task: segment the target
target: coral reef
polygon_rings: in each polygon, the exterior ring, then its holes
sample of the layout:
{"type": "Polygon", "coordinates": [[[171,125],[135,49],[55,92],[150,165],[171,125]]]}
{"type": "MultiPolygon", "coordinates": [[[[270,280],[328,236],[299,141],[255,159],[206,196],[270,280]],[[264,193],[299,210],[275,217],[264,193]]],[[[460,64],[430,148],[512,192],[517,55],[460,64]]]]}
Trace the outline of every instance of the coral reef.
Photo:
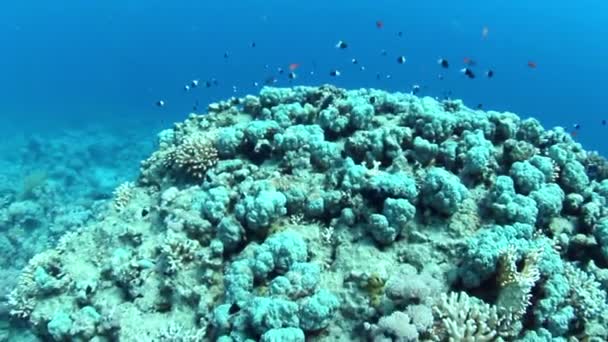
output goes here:
{"type": "MultiPolygon", "coordinates": [[[[520,119],[516,114],[468,109],[461,101],[439,102],[430,98],[370,89],[346,90],[327,85],[319,87],[263,88],[261,93],[211,104],[206,115],[195,115],[159,133],[158,149],[142,162],[139,177],[116,188],[113,204],[85,227],[64,236],[57,246],[31,259],[9,297],[13,322],[27,325],[25,333],[45,341],[112,341],[200,341],[579,341],[608,339],[608,181],[603,158],[587,152],[560,127],[546,131],[536,119],[520,119]]],[[[1,216],[27,226],[42,210],[26,200],[9,206],[1,216]]]]}

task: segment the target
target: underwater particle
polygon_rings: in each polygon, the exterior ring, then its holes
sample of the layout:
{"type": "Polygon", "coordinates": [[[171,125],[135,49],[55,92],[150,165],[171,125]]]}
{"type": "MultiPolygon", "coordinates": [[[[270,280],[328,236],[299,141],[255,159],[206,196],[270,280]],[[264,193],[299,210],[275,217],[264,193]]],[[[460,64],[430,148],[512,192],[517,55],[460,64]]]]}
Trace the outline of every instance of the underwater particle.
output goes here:
{"type": "Polygon", "coordinates": [[[475,74],[473,72],[470,68],[464,68],[460,70],[464,75],[471,79],[475,78],[475,74]]]}
{"type": "Polygon", "coordinates": [[[376,23],[376,28],[381,29],[384,27],[384,22],[380,20],[377,20],[376,23]]]}
{"type": "Polygon", "coordinates": [[[291,72],[288,74],[288,78],[291,79],[296,79],[297,77],[296,73],[295,72],[291,72]]]}
{"type": "Polygon", "coordinates": [[[438,74],[437,78],[439,79],[437,80],[443,80],[444,78],[445,77],[441,74],[438,74]]]}
{"type": "Polygon", "coordinates": [[[254,41],[252,42],[251,42],[250,46],[251,48],[255,48],[256,46],[256,42],[254,41]]]}
{"type": "Polygon", "coordinates": [[[528,67],[532,69],[536,69],[537,67],[537,63],[533,61],[528,61],[527,64],[528,67]]]}
{"type": "Polygon", "coordinates": [[[299,68],[300,64],[298,63],[290,63],[288,67],[290,71],[294,71],[299,68]]]}
{"type": "Polygon", "coordinates": [[[211,81],[214,86],[218,86],[219,85],[219,81],[217,79],[213,78],[212,77],[211,81]]]}
{"type": "Polygon", "coordinates": [[[199,83],[199,80],[197,79],[195,79],[190,82],[190,86],[191,88],[195,88],[198,87],[199,83]]]}
{"type": "Polygon", "coordinates": [[[492,78],[494,75],[494,71],[490,69],[491,70],[487,70],[486,72],[486,76],[489,78],[492,78]]]}
{"type": "Polygon", "coordinates": [[[446,59],[442,58],[439,58],[437,62],[440,66],[444,68],[448,68],[449,67],[449,63],[446,59]]]}
{"type": "Polygon", "coordinates": [[[482,29],[482,37],[483,39],[487,39],[489,32],[489,28],[486,26],[485,25],[482,29]]]}
{"type": "Polygon", "coordinates": [[[360,71],[365,71],[366,70],[365,66],[361,66],[360,69],[360,71]]]}
{"type": "Polygon", "coordinates": [[[345,42],[341,40],[334,46],[338,49],[346,49],[348,46],[349,45],[345,42]]]}
{"type": "Polygon", "coordinates": [[[391,79],[392,77],[392,75],[388,74],[384,77],[387,79],[391,79]]]}
{"type": "Polygon", "coordinates": [[[463,60],[464,64],[470,66],[475,66],[477,63],[472,59],[468,57],[464,57],[463,60]]]}
{"type": "Polygon", "coordinates": [[[340,71],[336,69],[329,71],[329,75],[333,77],[336,77],[341,75],[340,71]]]}
{"type": "Polygon", "coordinates": [[[160,107],[164,107],[165,105],[165,101],[163,100],[159,100],[156,102],[156,106],[160,107]]]}
{"type": "Polygon", "coordinates": [[[223,56],[226,60],[229,56],[229,53],[227,51],[223,53],[225,54],[223,56]]]}
{"type": "Polygon", "coordinates": [[[356,58],[352,58],[351,61],[352,64],[358,64],[358,60],[356,58]]]}
{"type": "Polygon", "coordinates": [[[415,95],[419,92],[421,87],[419,87],[421,86],[416,84],[412,86],[411,94],[415,95]]]}
{"type": "Polygon", "coordinates": [[[403,56],[399,56],[397,59],[397,63],[402,64],[404,64],[406,62],[406,58],[403,56]]]}
{"type": "Polygon", "coordinates": [[[256,81],[254,81],[253,84],[254,87],[259,87],[259,83],[256,81]]]}

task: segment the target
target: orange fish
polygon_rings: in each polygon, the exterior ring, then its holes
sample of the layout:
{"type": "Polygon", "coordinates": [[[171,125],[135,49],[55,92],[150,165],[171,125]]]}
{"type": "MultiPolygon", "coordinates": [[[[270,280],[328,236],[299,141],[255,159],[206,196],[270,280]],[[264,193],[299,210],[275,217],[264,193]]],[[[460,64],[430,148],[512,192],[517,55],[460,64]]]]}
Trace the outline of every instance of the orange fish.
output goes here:
{"type": "Polygon", "coordinates": [[[464,64],[471,66],[475,66],[476,64],[476,62],[472,59],[468,57],[465,57],[463,60],[464,64]]]}
{"type": "Polygon", "coordinates": [[[383,21],[379,20],[377,21],[376,22],[376,26],[379,30],[380,29],[384,27],[384,25],[383,21]]]}
{"type": "Polygon", "coordinates": [[[573,131],[570,133],[573,138],[576,137],[578,132],[577,131],[573,131]]]}
{"type": "Polygon", "coordinates": [[[527,66],[533,69],[534,69],[538,66],[537,65],[534,61],[528,61],[527,66]]]}
{"type": "Polygon", "coordinates": [[[299,68],[300,64],[298,63],[293,63],[289,64],[289,69],[290,71],[294,71],[299,68]]]}

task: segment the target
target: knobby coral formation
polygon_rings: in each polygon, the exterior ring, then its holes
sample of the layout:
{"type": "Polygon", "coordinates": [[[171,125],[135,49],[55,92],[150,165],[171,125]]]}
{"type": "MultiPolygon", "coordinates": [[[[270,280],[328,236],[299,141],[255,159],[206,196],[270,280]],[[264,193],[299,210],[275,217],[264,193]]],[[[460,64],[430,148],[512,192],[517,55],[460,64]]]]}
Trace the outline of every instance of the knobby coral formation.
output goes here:
{"type": "Polygon", "coordinates": [[[598,155],[584,151],[561,127],[546,131],[535,119],[521,119],[514,114],[471,110],[460,101],[441,103],[433,99],[367,89],[349,91],[332,87],[263,88],[260,94],[210,105],[208,115],[194,115],[159,134],[158,150],[142,163],[139,180],[118,187],[113,207],[97,222],[64,238],[58,247],[32,260],[9,298],[14,319],[27,322],[30,330],[18,334],[32,334],[43,340],[199,341],[297,341],[362,340],[385,341],[552,341],[608,339],[608,304],[605,297],[608,283],[608,175],[597,166],[606,164],[598,155]]]}

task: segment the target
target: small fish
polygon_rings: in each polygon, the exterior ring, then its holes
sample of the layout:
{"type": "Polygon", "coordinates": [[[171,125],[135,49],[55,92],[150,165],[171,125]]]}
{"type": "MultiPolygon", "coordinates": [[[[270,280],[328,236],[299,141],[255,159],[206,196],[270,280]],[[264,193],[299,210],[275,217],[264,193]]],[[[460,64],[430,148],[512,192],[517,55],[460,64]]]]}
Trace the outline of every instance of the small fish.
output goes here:
{"type": "Polygon", "coordinates": [[[156,106],[160,107],[164,107],[165,105],[165,101],[163,100],[159,100],[156,102],[156,106]]]}
{"type": "Polygon", "coordinates": [[[381,29],[385,26],[384,25],[383,21],[379,20],[377,20],[376,23],[376,28],[381,29]]]}
{"type": "Polygon", "coordinates": [[[477,63],[472,59],[468,57],[465,57],[463,60],[464,64],[465,64],[469,66],[475,66],[477,63]]]}
{"type": "Polygon", "coordinates": [[[375,96],[371,96],[369,99],[370,104],[375,104],[376,102],[376,98],[375,96]]]}
{"type": "Polygon", "coordinates": [[[229,56],[229,53],[228,52],[224,52],[224,57],[226,60],[229,56]]]}
{"type": "Polygon", "coordinates": [[[288,78],[291,79],[296,79],[297,77],[296,73],[295,72],[291,72],[288,74],[288,78]]]}
{"type": "Polygon", "coordinates": [[[272,85],[277,83],[278,81],[276,77],[272,76],[271,76],[267,78],[266,78],[264,82],[265,85],[272,85]]]}
{"type": "Polygon", "coordinates": [[[253,42],[251,42],[250,46],[251,48],[255,48],[257,46],[255,41],[253,42]]]}
{"type": "Polygon", "coordinates": [[[259,87],[259,83],[256,81],[254,81],[253,84],[254,87],[259,87]]]}
{"type": "Polygon", "coordinates": [[[360,71],[365,71],[366,70],[365,66],[361,66],[360,69],[360,71]]]}
{"type": "Polygon", "coordinates": [[[481,110],[483,108],[483,104],[482,103],[478,103],[480,104],[477,104],[476,108],[479,110],[481,110]]]}
{"type": "Polygon", "coordinates": [[[449,63],[446,59],[442,58],[439,58],[437,62],[441,67],[445,68],[449,68],[449,63]]]}
{"type": "Polygon", "coordinates": [[[471,79],[475,78],[475,74],[473,72],[470,68],[464,68],[460,70],[464,75],[471,79]]]}
{"type": "Polygon", "coordinates": [[[237,86],[235,85],[232,86],[233,92],[234,93],[236,93],[238,90],[237,86]]]}
{"type": "Polygon", "coordinates": [[[487,70],[486,72],[486,76],[489,78],[492,78],[494,75],[494,71],[490,69],[491,70],[487,70]]]}
{"type": "Polygon", "coordinates": [[[358,60],[356,58],[352,58],[351,61],[352,64],[358,64],[358,60]]]}
{"type": "Polygon", "coordinates": [[[290,71],[294,71],[299,68],[300,64],[298,63],[293,63],[289,64],[289,67],[288,67],[290,71]]]}
{"type": "Polygon", "coordinates": [[[336,69],[329,71],[329,75],[333,77],[336,77],[341,75],[340,71],[336,69]]]}
{"type": "Polygon", "coordinates": [[[391,79],[392,77],[392,75],[388,74],[384,77],[387,79],[391,79]]]}
{"type": "Polygon", "coordinates": [[[528,67],[534,69],[538,68],[537,67],[537,63],[533,61],[528,61],[527,64],[528,67]]]}
{"type": "Polygon", "coordinates": [[[381,74],[379,73],[376,74],[376,79],[379,80],[381,79],[381,74]]]}
{"type": "Polygon", "coordinates": [[[420,86],[416,84],[412,86],[411,94],[416,95],[420,90],[420,86]]]}
{"type": "Polygon", "coordinates": [[[198,87],[199,83],[199,80],[195,79],[196,80],[192,80],[190,84],[191,89],[192,88],[194,88],[198,87]]]}
{"type": "Polygon", "coordinates": [[[397,32],[397,36],[400,37],[404,36],[403,35],[403,33],[404,32],[401,31],[397,32]]]}
{"type": "Polygon", "coordinates": [[[402,64],[404,64],[406,62],[406,58],[403,56],[399,56],[397,59],[397,63],[402,64]]]}
{"type": "Polygon", "coordinates": [[[284,73],[284,69],[280,67],[279,68],[278,66],[277,71],[279,74],[283,74],[284,73]]]}
{"type": "Polygon", "coordinates": [[[607,123],[607,120],[605,119],[604,118],[601,122],[603,126],[604,124],[604,127],[607,123]]]}
{"type": "Polygon", "coordinates": [[[189,91],[190,89],[190,85],[184,85],[184,89],[185,91],[189,91]]]}
{"type": "Polygon", "coordinates": [[[334,46],[338,49],[346,49],[348,46],[349,45],[345,42],[341,40],[334,46]]]}
{"type": "Polygon", "coordinates": [[[574,125],[573,123],[573,127],[575,130],[579,130],[581,127],[581,125],[577,123],[575,123],[574,125]]]}
{"type": "Polygon", "coordinates": [[[212,86],[212,82],[208,80],[209,81],[205,81],[205,85],[208,89],[209,88],[212,86]]]}
{"type": "Polygon", "coordinates": [[[437,76],[438,80],[443,80],[444,78],[445,77],[441,74],[440,74],[437,76]]]}
{"type": "Polygon", "coordinates": [[[383,49],[380,54],[382,55],[380,56],[387,56],[387,51],[383,49]]]}
{"type": "Polygon", "coordinates": [[[212,79],[211,81],[214,86],[218,86],[219,85],[219,81],[217,79],[213,78],[212,79]]]}

